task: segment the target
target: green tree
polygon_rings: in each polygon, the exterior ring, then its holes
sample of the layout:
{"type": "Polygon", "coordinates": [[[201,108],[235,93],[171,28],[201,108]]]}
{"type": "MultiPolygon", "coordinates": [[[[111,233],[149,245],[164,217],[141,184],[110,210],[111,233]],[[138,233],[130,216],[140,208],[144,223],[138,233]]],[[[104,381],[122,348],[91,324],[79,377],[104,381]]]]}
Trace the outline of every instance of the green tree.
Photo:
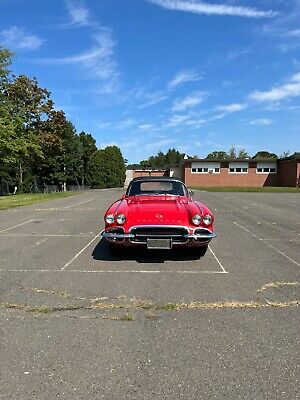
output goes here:
{"type": "Polygon", "coordinates": [[[228,158],[228,156],[226,152],[224,151],[213,151],[215,152],[209,153],[206,157],[206,159],[224,159],[228,158]]]}
{"type": "Polygon", "coordinates": [[[286,151],[284,151],[280,156],[280,158],[284,158],[290,156],[291,154],[292,153],[288,150],[286,151]]]}
{"type": "Polygon", "coordinates": [[[169,149],[165,155],[163,152],[159,151],[156,156],[152,156],[147,159],[148,160],[142,160],[139,165],[143,168],[161,169],[172,166],[178,166],[183,159],[185,154],[180,152],[173,148],[174,149],[169,149]]]}
{"type": "Polygon", "coordinates": [[[234,148],[233,144],[230,148],[229,152],[228,153],[228,158],[232,159],[236,159],[237,158],[235,146],[234,148]]]}
{"type": "Polygon", "coordinates": [[[165,157],[166,165],[169,166],[178,166],[183,159],[185,154],[181,153],[175,149],[173,148],[174,149],[169,149],[165,157]]]}
{"type": "Polygon", "coordinates": [[[0,47],[0,177],[7,182],[16,183],[22,188],[27,182],[28,188],[34,183],[44,184],[48,183],[75,184],[79,185],[79,181],[84,183],[87,172],[87,166],[92,154],[97,150],[94,139],[91,135],[83,132],[78,136],[75,128],[71,122],[67,120],[63,111],[54,111],[50,93],[46,88],[41,88],[35,78],[31,79],[24,75],[14,76],[9,69],[14,54],[8,50],[0,47]]]}
{"type": "Polygon", "coordinates": [[[93,153],[92,157],[88,163],[88,180],[92,187],[99,188],[122,187],[124,183],[125,177],[125,163],[120,149],[116,146],[109,146],[104,149],[100,149],[93,153]]]}
{"type": "Polygon", "coordinates": [[[20,119],[14,120],[11,115],[10,108],[11,110],[10,102],[6,94],[7,86],[9,82],[10,78],[10,71],[8,68],[11,64],[13,53],[7,49],[0,47],[0,152],[1,156],[0,161],[0,168],[8,167],[6,165],[12,164],[16,162],[16,154],[15,143],[17,126],[20,125],[20,119]]]}
{"type": "Polygon", "coordinates": [[[53,104],[50,98],[50,92],[46,89],[40,88],[36,79],[31,79],[22,74],[8,82],[4,91],[4,98],[8,101],[9,113],[15,125],[15,139],[14,143],[16,162],[18,170],[18,179],[21,189],[23,184],[23,176],[25,172],[30,172],[30,168],[34,159],[43,157],[43,155],[38,141],[40,124],[47,116],[52,109],[53,104]]]}
{"type": "Polygon", "coordinates": [[[260,151],[256,153],[252,158],[253,159],[277,159],[278,157],[275,153],[271,153],[267,151],[260,151]]]}
{"type": "Polygon", "coordinates": [[[89,182],[86,182],[86,178],[88,174],[88,164],[93,154],[97,151],[96,142],[92,135],[84,132],[83,130],[79,135],[79,139],[81,143],[82,147],[82,169],[81,184],[84,185],[89,182]]]}
{"type": "Polygon", "coordinates": [[[241,149],[238,154],[237,157],[237,158],[242,159],[249,159],[250,157],[250,156],[245,149],[241,149]]]}

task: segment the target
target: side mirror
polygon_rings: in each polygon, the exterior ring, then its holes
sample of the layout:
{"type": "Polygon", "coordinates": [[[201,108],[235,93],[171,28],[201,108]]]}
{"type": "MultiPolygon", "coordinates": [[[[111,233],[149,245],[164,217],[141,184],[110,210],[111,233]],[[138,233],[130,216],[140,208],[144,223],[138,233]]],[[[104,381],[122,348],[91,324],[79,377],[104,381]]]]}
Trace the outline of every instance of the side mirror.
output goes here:
{"type": "Polygon", "coordinates": [[[188,193],[191,198],[194,194],[194,191],[193,190],[189,190],[188,193]]]}

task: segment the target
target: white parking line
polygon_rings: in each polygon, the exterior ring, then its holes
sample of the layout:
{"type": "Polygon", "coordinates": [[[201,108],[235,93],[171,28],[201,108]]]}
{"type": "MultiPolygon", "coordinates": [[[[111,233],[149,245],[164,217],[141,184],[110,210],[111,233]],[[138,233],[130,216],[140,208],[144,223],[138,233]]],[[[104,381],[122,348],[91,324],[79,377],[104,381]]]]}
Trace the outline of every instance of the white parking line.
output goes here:
{"type": "Polygon", "coordinates": [[[97,210],[98,211],[102,209],[92,208],[78,208],[74,209],[60,208],[36,208],[32,210],[35,211],[95,211],[97,210]]]}
{"type": "Polygon", "coordinates": [[[0,272],[9,272],[32,273],[70,273],[97,274],[101,274],[105,273],[110,274],[116,273],[118,274],[123,273],[146,274],[227,274],[227,272],[221,271],[199,271],[179,270],[181,271],[173,270],[75,270],[53,269],[54,270],[48,269],[32,269],[34,270],[26,269],[0,269],[0,272]]]}
{"type": "Polygon", "coordinates": [[[44,242],[50,238],[48,237],[45,238],[37,242],[36,241],[36,245],[38,245],[44,242]]]}
{"type": "Polygon", "coordinates": [[[26,224],[33,221],[32,219],[30,220],[29,220],[19,224],[13,226],[0,231],[0,233],[2,233],[15,228],[26,224]]]}
{"type": "Polygon", "coordinates": [[[64,265],[65,266],[61,268],[61,271],[65,270],[81,253],[82,255],[82,252],[92,244],[98,237],[99,240],[99,233],[97,233],[97,235],[82,249],[68,262],[64,265]]]}
{"type": "Polygon", "coordinates": [[[68,206],[66,206],[65,209],[70,209],[68,208],[74,207],[78,205],[84,204],[88,202],[93,201],[93,199],[91,199],[89,200],[84,201],[68,206]]]}
{"type": "Polygon", "coordinates": [[[87,234],[46,234],[27,233],[17,234],[11,234],[7,233],[9,234],[4,234],[1,236],[6,237],[84,237],[93,237],[93,235],[87,234]]]}
{"type": "Polygon", "coordinates": [[[280,254],[291,262],[297,265],[298,266],[300,266],[300,264],[291,258],[281,251],[276,248],[266,241],[259,237],[255,234],[250,231],[246,228],[242,226],[236,222],[234,222],[235,225],[247,232],[254,237],[265,244],[266,245],[271,248],[275,251],[280,254]]]}
{"type": "Polygon", "coordinates": [[[215,254],[213,250],[212,250],[210,246],[208,246],[210,251],[214,257],[218,264],[222,270],[222,273],[226,273],[227,275],[228,271],[225,270],[225,269],[218,258],[215,254]]]}

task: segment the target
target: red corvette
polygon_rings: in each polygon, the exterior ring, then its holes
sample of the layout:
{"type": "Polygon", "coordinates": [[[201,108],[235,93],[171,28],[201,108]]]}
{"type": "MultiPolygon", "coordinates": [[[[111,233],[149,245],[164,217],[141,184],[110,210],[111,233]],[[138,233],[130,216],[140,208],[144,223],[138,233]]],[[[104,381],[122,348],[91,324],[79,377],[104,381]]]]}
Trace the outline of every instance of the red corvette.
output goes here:
{"type": "Polygon", "coordinates": [[[214,218],[210,210],[202,202],[193,200],[185,185],[177,179],[161,177],[140,177],[132,180],[122,198],[113,203],[106,212],[104,217],[105,223],[105,230],[100,234],[113,246],[144,246],[148,249],[171,249],[178,246],[198,248],[199,255],[204,255],[210,241],[217,235],[213,231],[214,218]]]}

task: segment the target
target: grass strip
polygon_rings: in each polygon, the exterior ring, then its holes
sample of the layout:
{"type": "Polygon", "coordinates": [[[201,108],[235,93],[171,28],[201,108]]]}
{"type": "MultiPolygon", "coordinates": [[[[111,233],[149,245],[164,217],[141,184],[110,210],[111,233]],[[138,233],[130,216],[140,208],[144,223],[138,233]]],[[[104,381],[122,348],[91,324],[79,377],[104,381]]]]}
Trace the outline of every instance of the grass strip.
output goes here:
{"type": "MultiPolygon", "coordinates": [[[[229,301],[205,303],[203,302],[179,303],[167,303],[161,306],[157,305],[154,306],[153,310],[163,310],[168,312],[172,311],[195,310],[201,310],[231,309],[270,308],[281,308],[298,307],[300,303],[299,299],[294,301],[284,302],[258,301],[229,301]]],[[[109,310],[132,309],[130,310],[144,309],[140,306],[134,306],[131,304],[126,304],[120,305],[116,304],[104,303],[92,305],[73,304],[69,304],[62,306],[55,306],[53,307],[45,305],[33,306],[29,306],[25,304],[5,303],[0,303],[0,308],[12,309],[35,313],[50,313],[62,311],[77,310],[109,310]]],[[[122,317],[118,318],[121,320],[133,320],[132,315],[127,313],[122,317]]]]}
{"type": "Polygon", "coordinates": [[[72,196],[82,192],[59,192],[47,193],[25,194],[21,194],[5,196],[0,196],[0,210],[4,210],[21,206],[29,205],[50,200],[72,196]]]}

